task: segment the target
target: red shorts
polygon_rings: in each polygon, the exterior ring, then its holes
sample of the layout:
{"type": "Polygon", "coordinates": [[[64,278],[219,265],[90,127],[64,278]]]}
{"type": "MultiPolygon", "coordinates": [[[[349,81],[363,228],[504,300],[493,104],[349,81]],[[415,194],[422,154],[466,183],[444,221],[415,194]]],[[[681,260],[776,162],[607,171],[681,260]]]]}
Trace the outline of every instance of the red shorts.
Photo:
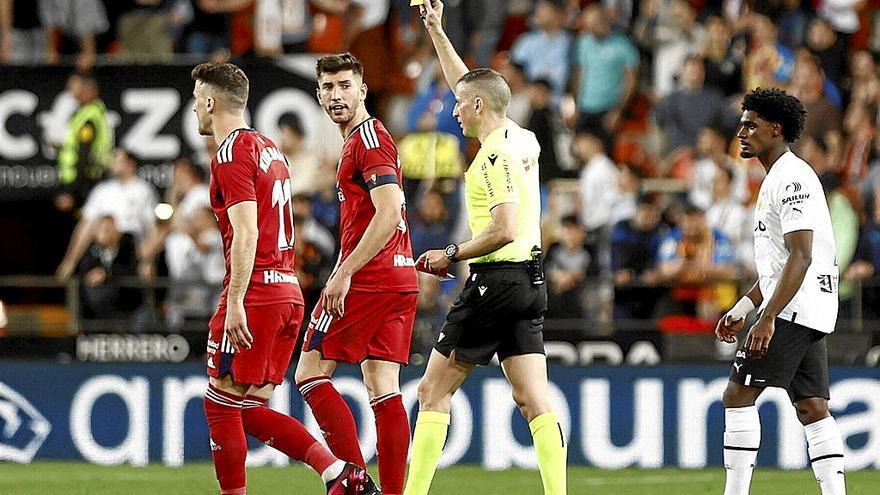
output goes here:
{"type": "Polygon", "coordinates": [[[215,378],[230,375],[235,382],[260,386],[268,383],[281,384],[288,369],[293,351],[297,343],[299,331],[305,308],[300,304],[288,302],[249,307],[245,307],[248,328],[254,338],[250,349],[240,348],[238,352],[234,352],[227,339],[224,329],[226,306],[220,306],[209,323],[209,337],[207,347],[207,367],[208,375],[215,378]]]}
{"type": "Polygon", "coordinates": [[[324,311],[320,303],[314,309],[306,333],[303,346],[304,351],[318,350],[324,359],[353,363],[359,363],[366,359],[371,359],[408,364],[410,347],[417,306],[417,293],[406,293],[366,292],[356,291],[348,293],[345,299],[345,315],[341,318],[337,319],[324,311]]]}

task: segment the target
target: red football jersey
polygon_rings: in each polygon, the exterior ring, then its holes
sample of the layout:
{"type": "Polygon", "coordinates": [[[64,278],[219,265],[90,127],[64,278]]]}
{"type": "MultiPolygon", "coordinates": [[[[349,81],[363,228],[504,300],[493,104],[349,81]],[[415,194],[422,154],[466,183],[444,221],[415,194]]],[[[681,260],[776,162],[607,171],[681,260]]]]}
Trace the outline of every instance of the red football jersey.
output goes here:
{"type": "MultiPolygon", "coordinates": [[[[344,142],[337,173],[337,190],[340,203],[340,228],[341,260],[350,255],[363,236],[367,227],[376,212],[370,196],[370,188],[395,182],[403,195],[401,170],[397,150],[392,138],[381,122],[374,118],[369,118],[352,130],[344,142]]],[[[404,200],[401,222],[389,240],[376,256],[352,276],[351,290],[390,292],[418,292],[418,282],[407,223],[404,200]]]]}
{"type": "Polygon", "coordinates": [[[303,303],[301,291],[296,278],[293,221],[290,175],[286,158],[271,140],[252,129],[238,129],[230,134],[219,147],[211,165],[210,200],[223,238],[226,272],[220,305],[226,305],[231,265],[230,250],[233,237],[233,229],[227,212],[228,208],[242,201],[256,201],[257,209],[258,237],[253,272],[245,296],[245,306],[255,306],[286,302],[303,303]]]}

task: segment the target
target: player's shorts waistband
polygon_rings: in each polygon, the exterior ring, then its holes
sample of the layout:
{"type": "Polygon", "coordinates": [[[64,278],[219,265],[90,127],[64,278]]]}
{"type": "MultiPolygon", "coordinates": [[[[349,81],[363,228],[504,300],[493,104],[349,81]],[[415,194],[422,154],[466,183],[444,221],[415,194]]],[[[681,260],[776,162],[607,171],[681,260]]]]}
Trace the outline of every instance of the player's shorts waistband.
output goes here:
{"type": "Polygon", "coordinates": [[[525,261],[499,261],[497,262],[470,263],[469,266],[471,272],[478,272],[498,270],[528,270],[528,263],[525,261]]]}

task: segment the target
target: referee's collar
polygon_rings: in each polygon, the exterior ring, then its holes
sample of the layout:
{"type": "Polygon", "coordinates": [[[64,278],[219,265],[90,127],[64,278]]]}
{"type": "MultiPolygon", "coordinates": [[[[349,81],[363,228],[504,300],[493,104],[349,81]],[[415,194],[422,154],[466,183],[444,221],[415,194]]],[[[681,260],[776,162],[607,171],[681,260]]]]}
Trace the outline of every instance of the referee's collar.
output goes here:
{"type": "Polygon", "coordinates": [[[509,136],[511,132],[514,128],[511,123],[507,123],[489,133],[483,143],[483,145],[489,144],[495,141],[506,140],[509,136]]]}

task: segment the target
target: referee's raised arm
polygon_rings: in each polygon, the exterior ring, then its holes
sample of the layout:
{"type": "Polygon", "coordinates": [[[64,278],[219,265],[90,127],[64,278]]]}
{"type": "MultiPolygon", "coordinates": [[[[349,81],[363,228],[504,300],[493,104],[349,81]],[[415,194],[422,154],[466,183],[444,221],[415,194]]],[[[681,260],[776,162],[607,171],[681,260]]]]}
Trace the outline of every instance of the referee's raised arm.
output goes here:
{"type": "Polygon", "coordinates": [[[443,3],[439,0],[426,0],[420,6],[420,15],[427,29],[437,53],[445,77],[451,89],[455,92],[456,84],[459,80],[469,69],[456,51],[443,29],[442,24],[443,3]]]}

